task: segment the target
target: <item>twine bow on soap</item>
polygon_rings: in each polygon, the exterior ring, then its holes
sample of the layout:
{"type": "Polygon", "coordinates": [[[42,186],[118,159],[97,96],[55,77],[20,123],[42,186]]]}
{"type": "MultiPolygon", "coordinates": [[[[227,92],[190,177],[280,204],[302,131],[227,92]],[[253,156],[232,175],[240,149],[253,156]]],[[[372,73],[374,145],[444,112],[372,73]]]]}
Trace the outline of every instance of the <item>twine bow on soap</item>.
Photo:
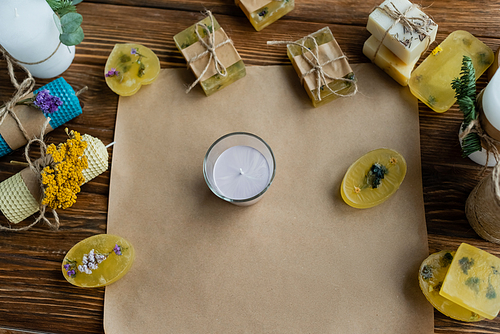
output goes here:
{"type": "Polygon", "coordinates": [[[268,41],[267,45],[280,45],[284,44],[289,45],[296,45],[302,49],[302,56],[307,63],[311,66],[311,69],[301,75],[301,84],[309,74],[314,74],[316,78],[316,94],[319,101],[321,101],[321,91],[324,86],[333,94],[339,97],[349,97],[355,95],[358,89],[356,81],[352,79],[335,77],[328,74],[323,67],[335,61],[348,58],[344,54],[336,58],[333,58],[321,63],[319,59],[319,46],[316,40],[313,36],[309,35],[303,39],[302,43],[290,41],[268,41]],[[340,94],[336,91],[330,88],[327,82],[327,79],[333,80],[338,80],[348,82],[354,85],[354,90],[347,94],[340,94]],[[315,47],[309,48],[304,45],[307,40],[311,40],[315,47]],[[312,59],[305,56],[306,53],[310,54],[312,59]]]}
{"type": "Polygon", "coordinates": [[[210,19],[210,27],[201,22],[197,22],[194,27],[195,33],[199,41],[203,46],[206,50],[192,58],[188,62],[188,66],[200,59],[208,54],[209,58],[207,64],[202,72],[186,91],[186,93],[189,93],[191,89],[197,85],[208,70],[213,59],[216,71],[220,76],[227,77],[227,72],[226,68],[219,59],[216,52],[216,49],[222,46],[231,43],[232,45],[232,40],[228,38],[222,42],[216,45],[215,42],[215,33],[214,20],[211,11],[207,10],[206,13],[210,19]],[[207,39],[202,38],[198,30],[198,27],[202,28],[206,35],[207,39]]]}
{"type": "MultiPolygon", "coordinates": [[[[392,8],[386,5],[383,7],[375,7],[372,12],[377,9],[381,10],[394,20],[393,24],[386,30],[375,52],[373,57],[372,62],[374,61],[384,41],[390,30],[392,30],[398,23],[402,24],[404,28],[411,32],[411,31],[415,31],[419,33],[424,35],[427,39],[426,52],[430,44],[430,35],[426,30],[422,29],[426,27],[430,24],[429,22],[428,15],[424,14],[427,19],[420,17],[407,17],[408,13],[415,8],[421,9],[421,6],[417,4],[411,4],[403,13],[391,2],[390,4],[392,8]],[[420,24],[414,23],[416,22],[420,22],[420,24]]],[[[401,41],[398,42],[402,43],[401,41]]]]}

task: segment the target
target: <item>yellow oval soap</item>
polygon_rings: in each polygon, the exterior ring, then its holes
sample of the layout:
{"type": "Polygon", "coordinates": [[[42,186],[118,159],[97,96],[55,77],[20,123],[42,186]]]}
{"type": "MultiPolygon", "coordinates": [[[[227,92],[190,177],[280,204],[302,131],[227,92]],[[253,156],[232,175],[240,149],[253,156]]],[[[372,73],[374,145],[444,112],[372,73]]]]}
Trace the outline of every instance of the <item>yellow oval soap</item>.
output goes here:
{"type": "Polygon", "coordinates": [[[369,152],[361,157],[352,164],[347,171],[343,179],[341,186],[341,195],[344,201],[349,205],[356,208],[369,208],[380,204],[388,199],[391,195],[395,193],[404,179],[407,167],[406,162],[403,156],[394,150],[385,148],[381,148],[369,152]]]}
{"type": "Polygon", "coordinates": [[[439,293],[445,277],[455,254],[454,252],[444,250],[439,252],[432,254],[422,262],[419,272],[419,284],[422,291],[427,299],[438,311],[451,318],[462,321],[469,322],[476,322],[484,319],[480,315],[457,304],[443,297],[439,293]]]}
{"type": "Polygon", "coordinates": [[[160,71],[160,63],[158,58],[153,51],[148,48],[138,44],[129,44],[116,44],[108,58],[105,67],[105,79],[107,84],[113,92],[121,96],[129,96],[135,94],[140,88],[143,85],[151,84],[157,77],[160,71]]]}
{"type": "Polygon", "coordinates": [[[62,265],[62,272],[67,281],[74,285],[82,287],[99,287],[108,285],[115,282],[126,274],[131,267],[135,257],[135,252],[133,246],[126,240],[118,236],[106,234],[100,234],[88,238],[81,241],[71,248],[64,258],[62,265]]]}

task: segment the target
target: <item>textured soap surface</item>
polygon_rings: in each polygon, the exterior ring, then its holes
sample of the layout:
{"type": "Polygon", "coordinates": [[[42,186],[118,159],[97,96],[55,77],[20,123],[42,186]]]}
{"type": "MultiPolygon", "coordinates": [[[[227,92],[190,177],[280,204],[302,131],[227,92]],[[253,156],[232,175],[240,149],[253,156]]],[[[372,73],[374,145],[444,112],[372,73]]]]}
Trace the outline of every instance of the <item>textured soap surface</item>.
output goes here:
{"type": "Polygon", "coordinates": [[[270,1],[241,0],[236,0],[235,2],[242,10],[245,14],[256,31],[260,31],[272,23],[276,21],[294,9],[294,0],[270,1]],[[262,3],[266,3],[262,6],[256,9],[252,5],[255,3],[262,3]]]}
{"type": "Polygon", "coordinates": [[[397,82],[403,86],[407,86],[413,69],[418,59],[417,57],[413,62],[406,64],[393,53],[378,40],[374,36],[370,36],[364,44],[363,53],[379,67],[383,70],[397,82]]]}
{"type": "Polygon", "coordinates": [[[500,259],[482,250],[462,242],[458,249],[448,271],[440,291],[440,295],[488,319],[492,319],[496,317],[500,309],[500,259]]]}
{"type": "Polygon", "coordinates": [[[492,63],[494,55],[492,50],[486,45],[471,34],[465,31],[458,30],[453,32],[437,47],[427,57],[412,73],[410,80],[408,84],[411,92],[421,101],[437,112],[445,112],[456,102],[455,93],[451,86],[452,80],[460,76],[461,67],[463,56],[466,55],[470,57],[475,69],[476,79],[480,77],[492,63]]]}
{"type": "Polygon", "coordinates": [[[393,26],[395,20],[382,10],[385,6],[393,11],[396,7],[403,15],[412,4],[409,0],[386,0],[376,9],[370,14],[367,24],[367,30],[379,40],[383,40],[384,45],[388,48],[399,58],[405,63],[409,64],[415,62],[426,49],[428,45],[434,41],[437,33],[438,25],[417,7],[412,8],[406,13],[406,17],[416,25],[420,27],[421,32],[414,29],[408,29],[400,23],[393,26]]]}

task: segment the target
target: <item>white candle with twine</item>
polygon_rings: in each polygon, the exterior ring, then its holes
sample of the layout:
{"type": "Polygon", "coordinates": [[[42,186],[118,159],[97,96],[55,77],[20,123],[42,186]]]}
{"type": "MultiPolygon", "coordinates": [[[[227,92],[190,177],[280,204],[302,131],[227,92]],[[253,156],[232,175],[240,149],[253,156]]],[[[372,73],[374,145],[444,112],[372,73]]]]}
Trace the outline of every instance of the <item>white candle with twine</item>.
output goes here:
{"type": "MultiPolygon", "coordinates": [[[[497,141],[500,141],[500,73],[498,70],[482,93],[478,97],[478,104],[480,108],[479,115],[479,120],[484,131],[492,138],[497,141]]],[[[485,165],[487,156],[486,151],[483,147],[483,150],[475,152],[469,155],[469,158],[473,161],[481,165],[485,165]]],[[[488,165],[490,167],[495,166],[497,162],[492,152],[489,152],[488,165]]],[[[500,150],[500,146],[496,148],[500,150]]]]}
{"type": "Polygon", "coordinates": [[[60,33],[56,26],[54,19],[54,13],[46,1],[47,0],[2,0],[0,3],[0,45],[17,61],[28,69],[34,77],[41,78],[50,78],[58,76],[68,68],[74,59],[75,51],[75,46],[68,47],[60,42],[59,37],[60,33]]]}

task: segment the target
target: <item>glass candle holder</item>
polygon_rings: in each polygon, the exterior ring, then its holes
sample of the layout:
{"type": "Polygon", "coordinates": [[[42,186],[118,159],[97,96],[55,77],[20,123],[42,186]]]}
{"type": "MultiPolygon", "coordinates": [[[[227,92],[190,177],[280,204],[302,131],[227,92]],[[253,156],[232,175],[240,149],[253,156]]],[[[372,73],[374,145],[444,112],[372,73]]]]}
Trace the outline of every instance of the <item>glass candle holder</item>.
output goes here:
{"type": "Polygon", "coordinates": [[[242,206],[246,206],[254,204],[259,201],[270,186],[275,176],[275,159],[271,149],[264,140],[257,136],[250,133],[240,132],[236,132],[225,135],[213,143],[206,153],[203,165],[203,171],[206,182],[211,191],[220,198],[236,205],[242,206]]]}

